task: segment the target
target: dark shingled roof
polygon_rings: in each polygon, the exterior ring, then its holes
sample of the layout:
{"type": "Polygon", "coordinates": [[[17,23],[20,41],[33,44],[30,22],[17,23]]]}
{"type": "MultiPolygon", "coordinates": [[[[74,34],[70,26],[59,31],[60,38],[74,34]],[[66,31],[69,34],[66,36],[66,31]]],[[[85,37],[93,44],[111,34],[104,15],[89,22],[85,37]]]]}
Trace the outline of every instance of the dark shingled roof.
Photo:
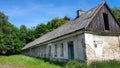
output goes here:
{"type": "Polygon", "coordinates": [[[81,29],[85,29],[92,20],[93,18],[99,10],[105,3],[104,1],[102,4],[100,4],[94,8],[93,8],[79,16],[79,17],[73,20],[68,22],[69,23],[64,24],[56,29],[50,32],[35,40],[29,43],[23,47],[23,50],[36,45],[47,41],[61,36],[64,35],[68,34],[81,29]]]}

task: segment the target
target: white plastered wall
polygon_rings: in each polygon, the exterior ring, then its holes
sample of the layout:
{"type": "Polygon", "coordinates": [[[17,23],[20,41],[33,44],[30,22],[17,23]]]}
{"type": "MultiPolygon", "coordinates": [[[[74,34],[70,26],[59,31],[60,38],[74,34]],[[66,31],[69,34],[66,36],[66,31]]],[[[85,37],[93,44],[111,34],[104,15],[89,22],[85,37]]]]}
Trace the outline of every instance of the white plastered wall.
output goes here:
{"type": "Polygon", "coordinates": [[[116,59],[120,59],[120,37],[117,35],[97,35],[93,34],[85,33],[85,40],[86,50],[87,60],[88,62],[94,60],[109,60],[116,59]]]}

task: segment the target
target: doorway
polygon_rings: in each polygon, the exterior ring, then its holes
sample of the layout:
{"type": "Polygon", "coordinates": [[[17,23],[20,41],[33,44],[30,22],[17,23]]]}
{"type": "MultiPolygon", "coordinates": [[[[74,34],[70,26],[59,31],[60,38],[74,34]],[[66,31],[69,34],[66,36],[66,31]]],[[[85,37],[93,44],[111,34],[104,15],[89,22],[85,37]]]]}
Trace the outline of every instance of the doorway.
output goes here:
{"type": "Polygon", "coordinates": [[[68,59],[70,60],[74,60],[74,48],[73,41],[69,41],[71,42],[68,42],[68,59]]]}

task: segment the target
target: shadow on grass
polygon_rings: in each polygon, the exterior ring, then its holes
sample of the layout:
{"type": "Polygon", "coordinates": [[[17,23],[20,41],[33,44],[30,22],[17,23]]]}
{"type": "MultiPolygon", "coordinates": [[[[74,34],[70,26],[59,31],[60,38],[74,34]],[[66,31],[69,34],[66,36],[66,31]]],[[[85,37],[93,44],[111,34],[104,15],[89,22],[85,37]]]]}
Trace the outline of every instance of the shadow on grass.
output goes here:
{"type": "Polygon", "coordinates": [[[42,58],[37,58],[43,60],[45,62],[50,62],[48,63],[53,64],[59,66],[63,68],[87,68],[87,64],[85,62],[81,62],[77,60],[67,61],[65,62],[64,60],[63,62],[57,61],[51,61],[50,59],[42,58]]]}

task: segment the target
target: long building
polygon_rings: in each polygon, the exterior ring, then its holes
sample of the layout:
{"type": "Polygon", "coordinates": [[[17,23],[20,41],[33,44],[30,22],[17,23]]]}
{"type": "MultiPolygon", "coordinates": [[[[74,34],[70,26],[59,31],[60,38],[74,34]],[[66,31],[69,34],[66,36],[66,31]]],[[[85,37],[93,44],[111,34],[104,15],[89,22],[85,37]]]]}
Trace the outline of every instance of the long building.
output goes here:
{"type": "Polygon", "coordinates": [[[119,60],[120,58],[120,25],[111,11],[109,7],[106,3],[107,2],[104,2],[86,12],[81,11],[83,10],[78,10],[77,13],[77,17],[73,20],[70,21],[56,29],[50,32],[35,40],[29,43],[23,47],[23,54],[30,56],[44,58],[49,58],[50,60],[57,61],[55,60],[60,61],[77,60],[85,62],[89,62],[95,60],[110,60],[114,59],[119,60]]]}

